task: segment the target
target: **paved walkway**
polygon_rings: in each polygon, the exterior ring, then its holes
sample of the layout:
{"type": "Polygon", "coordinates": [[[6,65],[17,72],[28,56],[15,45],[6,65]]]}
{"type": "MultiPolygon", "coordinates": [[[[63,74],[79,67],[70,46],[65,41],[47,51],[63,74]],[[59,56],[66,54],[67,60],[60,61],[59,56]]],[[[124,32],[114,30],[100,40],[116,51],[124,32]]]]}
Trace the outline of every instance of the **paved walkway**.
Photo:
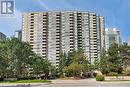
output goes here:
{"type": "Polygon", "coordinates": [[[34,83],[30,85],[31,84],[16,84],[18,85],[14,84],[0,84],[0,87],[130,87],[130,82],[128,81],[123,81],[125,82],[120,81],[116,82],[98,82],[94,80],[96,79],[89,79],[75,80],[61,80],[57,79],[59,80],[52,80],[52,83],[40,83],[34,84],[34,83]]]}

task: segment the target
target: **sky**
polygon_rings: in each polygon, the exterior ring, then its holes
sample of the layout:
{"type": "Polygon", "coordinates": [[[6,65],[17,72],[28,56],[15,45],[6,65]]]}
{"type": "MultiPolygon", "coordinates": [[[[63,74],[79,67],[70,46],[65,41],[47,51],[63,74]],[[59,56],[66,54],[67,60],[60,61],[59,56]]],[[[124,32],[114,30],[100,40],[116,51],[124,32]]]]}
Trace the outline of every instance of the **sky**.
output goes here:
{"type": "Polygon", "coordinates": [[[13,16],[9,17],[0,17],[0,32],[2,32],[8,36],[12,36],[13,35],[15,30],[19,30],[22,29],[22,14],[28,12],[35,12],[46,11],[61,10],[59,11],[66,10],[76,10],[83,11],[94,12],[98,14],[99,15],[103,16],[105,19],[105,27],[108,28],[116,28],[121,31],[121,37],[123,41],[128,41],[128,36],[130,36],[130,0],[15,0],[15,13],[13,16]]]}

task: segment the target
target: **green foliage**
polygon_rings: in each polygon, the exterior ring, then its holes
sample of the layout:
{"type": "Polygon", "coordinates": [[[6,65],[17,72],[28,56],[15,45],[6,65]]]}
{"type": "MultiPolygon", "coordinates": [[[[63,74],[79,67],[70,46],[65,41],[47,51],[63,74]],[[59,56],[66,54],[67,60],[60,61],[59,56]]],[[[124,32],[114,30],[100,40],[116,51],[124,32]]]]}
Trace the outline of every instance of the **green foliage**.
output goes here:
{"type": "Polygon", "coordinates": [[[102,75],[97,75],[96,77],[96,81],[105,81],[105,77],[102,75]]]}
{"type": "Polygon", "coordinates": [[[72,63],[76,62],[77,64],[81,64],[86,68],[86,72],[88,67],[88,62],[87,58],[82,49],[78,49],[78,50],[73,52],[72,55],[73,55],[72,58],[72,63]]]}
{"type": "Polygon", "coordinates": [[[38,76],[42,76],[43,74],[46,78],[49,74],[50,72],[51,74],[51,68],[52,70],[51,66],[52,67],[50,62],[45,58],[39,56],[35,56],[35,60],[34,60],[32,65],[33,71],[33,73],[37,75],[38,76]]]}
{"type": "Polygon", "coordinates": [[[93,64],[88,64],[88,71],[96,70],[95,69],[95,65],[93,64]]]}
{"type": "Polygon", "coordinates": [[[127,45],[127,43],[123,43],[119,48],[120,54],[122,58],[123,67],[125,67],[123,68],[129,67],[130,63],[130,46],[127,45]]]}
{"type": "Polygon", "coordinates": [[[68,66],[72,63],[72,59],[73,55],[72,56],[73,53],[68,52],[68,54],[66,54],[66,66],[68,66]]]}
{"type": "Polygon", "coordinates": [[[78,49],[78,50],[73,52],[68,56],[72,58],[69,59],[71,59],[71,63],[70,64],[66,64],[66,67],[64,67],[64,72],[65,72],[67,76],[82,76],[80,75],[88,71],[88,62],[86,57],[82,49],[78,49]]]}
{"type": "Polygon", "coordinates": [[[104,49],[101,51],[100,62],[100,70],[101,70],[103,74],[108,74],[110,72],[115,72],[119,74],[122,73],[123,69],[123,66],[125,68],[129,66],[130,65],[130,61],[129,57],[130,53],[130,47],[126,45],[128,44],[125,43],[124,44],[119,46],[118,44],[112,44],[111,46],[108,50],[108,51],[107,53],[104,49]]]}
{"type": "Polygon", "coordinates": [[[80,76],[81,72],[85,71],[84,70],[84,66],[80,64],[75,63],[71,63],[73,64],[70,64],[70,66],[64,68],[64,72],[68,75],[66,76],[72,76],[77,77],[75,76],[80,76]]]}
{"type": "Polygon", "coordinates": [[[0,68],[1,72],[1,75],[8,77],[19,77],[22,73],[26,73],[23,71],[27,71],[25,69],[31,61],[31,55],[33,55],[33,51],[32,53],[30,45],[24,42],[22,42],[18,39],[14,38],[9,38],[11,39],[6,39],[5,41],[1,41],[0,44],[0,60],[3,60],[0,62],[1,68],[0,66],[1,70],[0,68]],[[3,68],[5,69],[2,69],[3,68]]]}
{"type": "Polygon", "coordinates": [[[72,62],[78,62],[80,64],[84,62],[85,59],[86,61],[86,57],[82,49],[78,49],[78,50],[73,52],[72,55],[72,62]]]}
{"type": "Polygon", "coordinates": [[[108,58],[107,62],[109,69],[110,72],[114,72],[121,73],[122,71],[122,58],[121,58],[118,44],[114,44],[109,48],[108,53],[108,58]]]}
{"type": "Polygon", "coordinates": [[[108,64],[108,56],[107,58],[105,49],[102,49],[101,52],[99,64],[99,67],[101,71],[103,74],[107,74],[109,72],[109,68],[107,64],[108,64]]]}
{"type": "Polygon", "coordinates": [[[99,69],[100,63],[99,59],[95,59],[94,62],[94,69],[99,69]]]}
{"type": "Polygon", "coordinates": [[[88,72],[88,62],[86,56],[85,57],[84,53],[82,49],[78,49],[78,50],[71,53],[68,52],[68,54],[62,53],[61,52],[60,58],[59,69],[58,67],[59,71],[58,69],[60,76],[64,76],[65,73],[67,76],[80,76],[80,74],[85,73],[87,70],[88,72]]]}
{"type": "Polygon", "coordinates": [[[59,67],[59,75],[62,76],[63,76],[64,72],[63,70],[66,65],[67,61],[66,57],[67,59],[67,57],[65,53],[63,54],[62,52],[60,55],[60,61],[58,69],[59,67]]]}
{"type": "Polygon", "coordinates": [[[111,72],[107,75],[110,76],[118,76],[118,73],[116,72],[111,72]]]}
{"type": "Polygon", "coordinates": [[[0,42],[0,74],[1,78],[3,75],[3,77],[12,78],[25,78],[30,77],[27,75],[31,74],[31,77],[35,77],[32,75],[34,74],[38,75],[45,74],[45,76],[49,75],[50,72],[53,71],[52,73],[54,73],[55,69],[54,66],[52,69],[52,66],[48,60],[36,55],[37,54],[33,53],[31,48],[29,44],[25,42],[23,42],[16,38],[11,38],[0,42]],[[33,70],[33,74],[32,72],[33,70]]]}

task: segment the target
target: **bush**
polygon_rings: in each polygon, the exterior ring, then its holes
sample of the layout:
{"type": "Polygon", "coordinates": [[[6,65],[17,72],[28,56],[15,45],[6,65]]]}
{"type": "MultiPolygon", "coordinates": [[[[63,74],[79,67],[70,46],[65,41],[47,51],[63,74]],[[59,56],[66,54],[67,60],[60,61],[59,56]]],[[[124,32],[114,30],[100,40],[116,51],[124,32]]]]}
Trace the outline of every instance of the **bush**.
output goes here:
{"type": "Polygon", "coordinates": [[[118,76],[118,73],[116,72],[111,72],[107,75],[110,76],[118,76]]]}
{"type": "Polygon", "coordinates": [[[97,75],[96,77],[96,81],[105,81],[105,77],[102,75],[97,75]]]}

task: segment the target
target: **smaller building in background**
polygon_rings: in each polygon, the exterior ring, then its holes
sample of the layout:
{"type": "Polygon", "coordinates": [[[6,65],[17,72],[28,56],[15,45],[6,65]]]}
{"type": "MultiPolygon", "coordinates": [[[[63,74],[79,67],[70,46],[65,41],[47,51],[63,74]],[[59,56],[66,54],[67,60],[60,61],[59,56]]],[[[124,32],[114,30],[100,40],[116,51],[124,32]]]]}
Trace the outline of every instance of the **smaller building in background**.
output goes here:
{"type": "Polygon", "coordinates": [[[0,33],[0,40],[2,40],[6,39],[6,35],[1,32],[0,33]]]}
{"type": "Polygon", "coordinates": [[[121,40],[120,31],[115,28],[112,28],[108,29],[108,27],[105,31],[105,46],[107,51],[111,45],[115,43],[118,43],[116,44],[121,45],[122,41],[121,40]]]}
{"type": "Polygon", "coordinates": [[[128,46],[130,46],[130,35],[128,38],[128,46]]]}
{"type": "Polygon", "coordinates": [[[20,41],[22,38],[22,30],[16,30],[14,34],[14,37],[18,38],[20,41]]]}

